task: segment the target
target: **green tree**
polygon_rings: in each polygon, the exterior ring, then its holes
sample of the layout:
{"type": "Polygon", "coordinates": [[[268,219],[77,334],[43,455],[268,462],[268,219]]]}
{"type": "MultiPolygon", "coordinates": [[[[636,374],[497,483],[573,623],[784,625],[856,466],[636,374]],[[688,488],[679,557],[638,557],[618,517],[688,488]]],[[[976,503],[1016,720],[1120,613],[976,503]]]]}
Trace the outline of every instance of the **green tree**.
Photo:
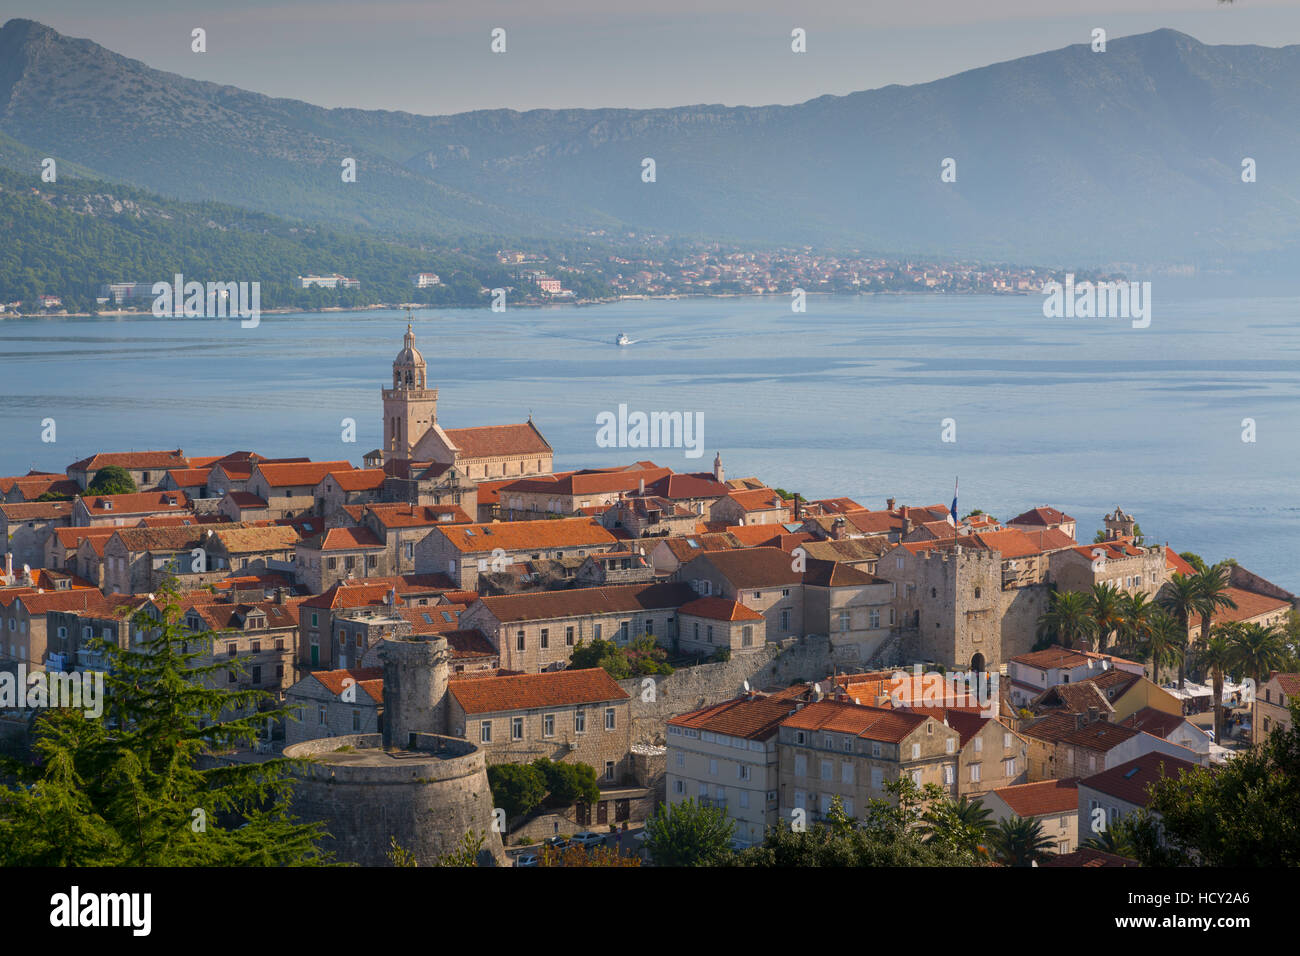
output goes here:
{"type": "Polygon", "coordinates": [[[924,810],[920,830],[927,842],[933,842],[973,854],[982,854],[990,836],[992,812],[979,800],[971,801],[964,794],[958,801],[947,798],[933,802],[924,810]]]}
{"type": "Polygon", "coordinates": [[[1076,642],[1089,640],[1094,632],[1094,624],[1089,596],[1082,592],[1053,590],[1050,595],[1048,611],[1037,621],[1040,636],[1049,641],[1055,641],[1067,648],[1073,648],[1076,642]]]}
{"type": "Polygon", "coordinates": [[[1201,623],[1199,638],[1202,643],[1207,643],[1210,639],[1213,614],[1220,609],[1235,609],[1237,605],[1228,592],[1230,585],[1230,570],[1226,564],[1221,563],[1196,574],[1196,582],[1200,597],[1198,610],[1201,623]]]}
{"type": "Polygon", "coordinates": [[[1195,575],[1190,576],[1175,572],[1162,588],[1157,597],[1157,603],[1178,623],[1181,633],[1181,651],[1178,663],[1178,686],[1181,690],[1185,685],[1185,672],[1186,652],[1190,631],[1190,623],[1193,617],[1199,615],[1202,607],[1202,586],[1195,575]]]}
{"type": "Polygon", "coordinates": [[[211,638],[184,629],[174,591],[164,590],[161,618],[142,610],[130,615],[129,626],[143,637],[128,648],[96,639],[87,645],[105,654],[105,713],[96,718],[74,709],[51,710],[36,724],[33,746],[39,766],[6,761],[6,768],[31,787],[0,791],[0,865],[89,866],[274,866],[324,863],[328,857],[316,845],[324,834],[321,823],[300,823],[290,815],[292,760],[200,767],[200,759],[232,747],[253,745],[265,720],[287,718],[285,709],[258,709],[271,699],[266,692],[225,690],[232,660],[211,657],[211,638]]]}
{"type": "Polygon", "coordinates": [[[1215,742],[1223,743],[1223,689],[1225,674],[1236,664],[1237,658],[1233,637],[1241,628],[1234,623],[1215,626],[1208,641],[1202,642],[1198,648],[1198,658],[1200,665],[1206,668],[1211,679],[1213,693],[1215,742]]]}
{"type": "Polygon", "coordinates": [[[582,762],[570,763],[557,762],[544,758],[539,758],[531,764],[543,775],[546,794],[542,804],[549,808],[569,807],[576,803],[594,804],[601,798],[595,768],[582,762]]]}
{"type": "Polygon", "coordinates": [[[479,831],[468,831],[463,833],[460,841],[451,850],[439,857],[435,864],[439,867],[477,867],[486,843],[486,833],[479,831]]]}
{"type": "Polygon", "coordinates": [[[1180,557],[1194,568],[1195,572],[1203,572],[1207,570],[1209,566],[1205,560],[1199,555],[1193,552],[1188,551],[1180,553],[1180,557]]]}
{"type": "Polygon", "coordinates": [[[596,639],[588,644],[580,639],[571,654],[569,668],[574,670],[601,667],[616,680],[622,680],[632,676],[630,664],[620,648],[612,641],[596,639]]]}
{"type": "Polygon", "coordinates": [[[1111,583],[1095,584],[1088,596],[1088,609],[1092,622],[1092,631],[1096,639],[1096,650],[1103,653],[1106,649],[1110,635],[1119,629],[1123,623],[1123,611],[1125,604],[1123,593],[1111,583]]]}
{"type": "Polygon", "coordinates": [[[1009,866],[1025,867],[1049,857],[1054,849],[1053,841],[1043,833],[1041,823],[1037,819],[1014,816],[1000,820],[992,834],[991,841],[996,859],[1009,866]]]}
{"type": "Polygon", "coordinates": [[[734,824],[722,808],[697,804],[694,800],[672,805],[661,804],[654,815],[647,820],[645,827],[645,848],[655,866],[707,866],[719,864],[731,854],[730,843],[734,830],[734,824]]]}
{"type": "Polygon", "coordinates": [[[1214,769],[1197,767],[1159,780],[1151,786],[1150,812],[1158,816],[1165,858],[1153,858],[1153,850],[1139,847],[1139,860],[1148,865],[1175,864],[1220,867],[1300,867],[1300,701],[1291,702],[1292,727],[1276,729],[1267,739],[1214,769]]]}
{"type": "Polygon", "coordinates": [[[112,495],[134,493],[138,490],[133,478],[124,468],[114,465],[109,465],[97,471],[93,479],[86,488],[86,495],[112,495]]]}
{"type": "Polygon", "coordinates": [[[541,805],[547,793],[546,777],[536,765],[503,763],[490,765],[488,769],[488,780],[493,799],[494,806],[504,810],[509,820],[529,813],[541,805]]]}
{"type": "Polygon", "coordinates": [[[1120,614],[1121,618],[1118,633],[1118,644],[1123,653],[1132,653],[1142,648],[1148,642],[1155,617],[1160,610],[1146,592],[1124,593],[1121,600],[1120,614]]]}
{"type": "Polygon", "coordinates": [[[1159,684],[1161,671],[1177,665],[1181,668],[1186,651],[1186,633],[1181,622],[1162,609],[1158,609],[1151,619],[1143,649],[1146,657],[1151,663],[1151,679],[1159,684]]]}
{"type": "Polygon", "coordinates": [[[1233,667],[1243,676],[1251,677],[1257,690],[1272,671],[1282,669],[1287,659],[1287,651],[1283,634],[1276,626],[1261,624],[1257,622],[1249,622],[1234,630],[1230,636],[1233,652],[1233,667]]]}

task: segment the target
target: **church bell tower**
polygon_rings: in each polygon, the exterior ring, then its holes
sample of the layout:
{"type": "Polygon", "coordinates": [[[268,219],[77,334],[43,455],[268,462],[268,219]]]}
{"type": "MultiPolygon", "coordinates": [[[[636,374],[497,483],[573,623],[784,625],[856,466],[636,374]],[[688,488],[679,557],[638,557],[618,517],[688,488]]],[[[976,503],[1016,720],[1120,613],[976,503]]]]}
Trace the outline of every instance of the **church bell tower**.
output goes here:
{"type": "Polygon", "coordinates": [[[436,423],[437,388],[427,388],[427,365],[422,355],[415,347],[415,339],[408,312],[408,324],[403,348],[393,361],[393,387],[382,389],[384,422],[382,452],[384,464],[394,460],[409,460],[417,443],[436,423]]]}

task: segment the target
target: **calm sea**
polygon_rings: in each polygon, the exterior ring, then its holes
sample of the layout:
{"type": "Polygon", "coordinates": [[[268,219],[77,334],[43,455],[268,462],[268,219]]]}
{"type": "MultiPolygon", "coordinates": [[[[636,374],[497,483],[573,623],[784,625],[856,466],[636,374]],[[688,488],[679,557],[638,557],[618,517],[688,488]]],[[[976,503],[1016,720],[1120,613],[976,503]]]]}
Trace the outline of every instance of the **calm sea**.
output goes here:
{"type": "MultiPolygon", "coordinates": [[[[628,301],[600,307],[416,312],[417,341],[440,393],[439,421],[447,427],[524,421],[530,413],[555,449],[558,470],[648,459],[679,470],[706,470],[719,450],[729,477],[753,476],[808,497],[847,495],[876,508],[889,496],[915,505],[950,501],[959,475],[961,513],[977,507],[1003,518],[1038,504],[1053,504],[1079,519],[1079,537],[1087,539],[1117,504],[1136,516],[1148,538],[1215,559],[1230,556],[1287,588],[1300,589],[1300,570],[1292,557],[1300,503],[1294,498],[1300,454],[1300,287],[1267,291],[1156,281],[1151,327],[1136,330],[1124,319],[1045,319],[1041,297],[810,297],[805,314],[791,314],[788,298],[628,301]],[[611,449],[596,446],[596,416],[624,404],[631,410],[704,413],[703,456],[689,459],[680,449],[611,449]],[[954,419],[956,442],[942,442],[943,419],[954,419]],[[1241,440],[1246,418],[1254,420],[1255,442],[1241,440]],[[612,344],[620,330],[635,341],[626,348],[612,344]]],[[[0,475],[36,468],[54,471],[98,450],[179,448],[196,455],[247,449],[274,456],[359,459],[381,442],[380,394],[406,327],[404,313],[366,312],[263,317],[259,328],[244,330],[236,320],[120,318],[0,320],[0,475]],[[356,444],[340,441],[344,418],[356,419],[356,444]],[[42,420],[55,419],[57,442],[42,443],[42,420]]]]}

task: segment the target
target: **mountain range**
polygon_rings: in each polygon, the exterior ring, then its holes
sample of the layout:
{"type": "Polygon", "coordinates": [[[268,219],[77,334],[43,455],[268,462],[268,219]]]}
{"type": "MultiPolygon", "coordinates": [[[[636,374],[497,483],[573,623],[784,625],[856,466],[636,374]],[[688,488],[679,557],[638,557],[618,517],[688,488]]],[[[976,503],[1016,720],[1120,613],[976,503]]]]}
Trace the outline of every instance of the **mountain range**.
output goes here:
{"type": "Polygon", "coordinates": [[[1111,40],[1103,54],[1081,44],[971,70],[932,82],[817,98],[794,106],[731,107],[704,104],[666,109],[489,110],[442,116],[314,106],[166,73],[30,20],[14,19],[0,28],[0,165],[36,175],[41,156],[56,157],[65,175],[92,176],[187,201],[228,203],[290,219],[406,238],[470,236],[565,237],[625,231],[768,245],[803,244],[890,254],[967,257],[1058,266],[1127,264],[1237,270],[1287,268],[1300,238],[1300,47],[1211,46],[1171,29],[1111,40]],[[357,160],[357,182],[342,182],[343,159],[357,160]],[[955,159],[956,182],[941,182],[941,163],[955,159]],[[655,160],[656,182],[642,182],[642,161],[655,160]],[[1257,182],[1241,181],[1246,157],[1256,164],[1257,182]]]}

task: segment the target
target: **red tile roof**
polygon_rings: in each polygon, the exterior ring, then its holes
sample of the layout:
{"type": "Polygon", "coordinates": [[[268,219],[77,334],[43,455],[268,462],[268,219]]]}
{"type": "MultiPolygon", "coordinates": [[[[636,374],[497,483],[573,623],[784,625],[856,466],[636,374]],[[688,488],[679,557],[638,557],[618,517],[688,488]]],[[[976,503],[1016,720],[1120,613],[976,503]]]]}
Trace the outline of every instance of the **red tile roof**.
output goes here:
{"type": "Polygon", "coordinates": [[[897,743],[931,719],[924,715],[833,700],[822,700],[807,705],[783,721],[783,726],[807,730],[821,730],[852,735],[866,739],[897,743]]]}
{"type": "Polygon", "coordinates": [[[763,620],[763,615],[735,601],[717,597],[702,597],[679,606],[678,613],[682,615],[689,615],[722,621],[763,620]]]}
{"type": "Polygon", "coordinates": [[[378,549],[386,546],[369,528],[355,527],[330,529],[323,533],[301,542],[302,547],[308,550],[331,551],[340,551],[366,549],[378,549]]]}
{"type": "Polygon", "coordinates": [[[1078,779],[1065,779],[1055,779],[998,788],[992,791],[1007,804],[1016,815],[1025,818],[1053,814],[1078,813],[1078,779]]]}
{"type": "Polygon", "coordinates": [[[349,668],[326,671],[314,671],[310,674],[336,696],[341,696],[346,688],[353,686],[360,688],[376,703],[383,703],[383,691],[382,668],[349,668]],[[344,684],[350,679],[352,684],[344,684]]]}
{"type": "Polygon", "coordinates": [[[1073,522],[1075,519],[1056,509],[1046,506],[1040,506],[1025,512],[1009,520],[1006,524],[1022,524],[1043,526],[1056,525],[1068,522],[1073,522]]]}
{"type": "Polygon", "coordinates": [[[1291,603],[1285,600],[1235,587],[1228,587],[1225,594],[1237,604],[1236,608],[1218,608],[1212,618],[1212,623],[1217,624],[1231,622],[1248,621],[1268,614],[1282,612],[1291,608],[1291,603]]]}
{"type": "Polygon", "coordinates": [[[1198,766],[1188,761],[1155,752],[1151,752],[1079,781],[1079,786],[1089,788],[1135,805],[1147,806],[1151,800],[1146,788],[1163,777],[1176,778],[1183,772],[1193,772],[1198,766]]]}
{"type": "Polygon", "coordinates": [[[594,520],[587,518],[567,518],[566,519],[502,522],[438,527],[437,533],[444,535],[454,548],[464,553],[490,552],[498,548],[509,551],[605,546],[616,544],[618,539],[594,520]]]}
{"type": "Polygon", "coordinates": [[[1011,658],[1012,662],[1045,670],[1055,668],[1065,668],[1070,669],[1087,665],[1091,662],[1088,657],[1078,652],[1058,646],[1054,646],[1043,650],[1025,653],[1011,658]]]}
{"type": "Polygon", "coordinates": [[[382,468],[358,469],[332,471],[326,476],[332,478],[341,490],[354,492],[358,491],[377,490],[382,488],[386,475],[382,468]]]}
{"type": "Polygon", "coordinates": [[[713,551],[700,555],[699,559],[710,564],[738,590],[797,584],[802,583],[802,572],[794,571],[791,555],[776,548],[761,547],[726,551],[713,551]]]}
{"type": "Polygon", "coordinates": [[[629,696],[602,667],[512,676],[466,680],[452,679],[449,683],[449,691],[467,714],[480,714],[627,700],[629,696]]]}
{"type": "Polygon", "coordinates": [[[190,499],[183,490],[162,492],[144,492],[106,496],[102,495],[87,495],[80,499],[90,514],[96,517],[141,514],[172,511],[188,510],[190,506],[190,499]]]}
{"type": "Polygon", "coordinates": [[[546,620],[614,613],[634,613],[638,611],[680,607],[696,598],[696,594],[689,584],[678,582],[649,584],[633,584],[481,597],[480,602],[501,623],[536,620],[546,620]]]}
{"type": "Polygon", "coordinates": [[[474,520],[457,505],[413,505],[405,503],[359,505],[360,513],[369,512],[387,529],[436,526],[446,524],[468,524],[474,520]]]}
{"type": "Polygon", "coordinates": [[[350,462],[342,460],[321,462],[260,462],[255,467],[269,486],[273,488],[295,486],[315,487],[328,473],[355,470],[350,462]]]}
{"type": "Polygon", "coordinates": [[[1163,739],[1168,739],[1169,735],[1181,726],[1187,720],[1182,716],[1167,713],[1148,706],[1138,710],[1120,723],[1163,739]]]}
{"type": "Polygon", "coordinates": [[[188,467],[188,462],[180,449],[166,451],[150,451],[115,453],[100,453],[80,460],[68,466],[68,471],[95,471],[114,465],[129,470],[157,469],[164,470],[180,467],[188,467]]]}
{"type": "Polygon", "coordinates": [[[789,701],[775,697],[755,696],[745,696],[674,716],[667,721],[668,726],[687,727],[757,741],[766,741],[776,734],[781,723],[794,712],[795,706],[789,701]]]}
{"type": "Polygon", "coordinates": [[[549,454],[552,449],[531,422],[521,424],[475,427],[459,429],[445,429],[444,433],[463,458],[482,458],[503,456],[549,454]]]}

